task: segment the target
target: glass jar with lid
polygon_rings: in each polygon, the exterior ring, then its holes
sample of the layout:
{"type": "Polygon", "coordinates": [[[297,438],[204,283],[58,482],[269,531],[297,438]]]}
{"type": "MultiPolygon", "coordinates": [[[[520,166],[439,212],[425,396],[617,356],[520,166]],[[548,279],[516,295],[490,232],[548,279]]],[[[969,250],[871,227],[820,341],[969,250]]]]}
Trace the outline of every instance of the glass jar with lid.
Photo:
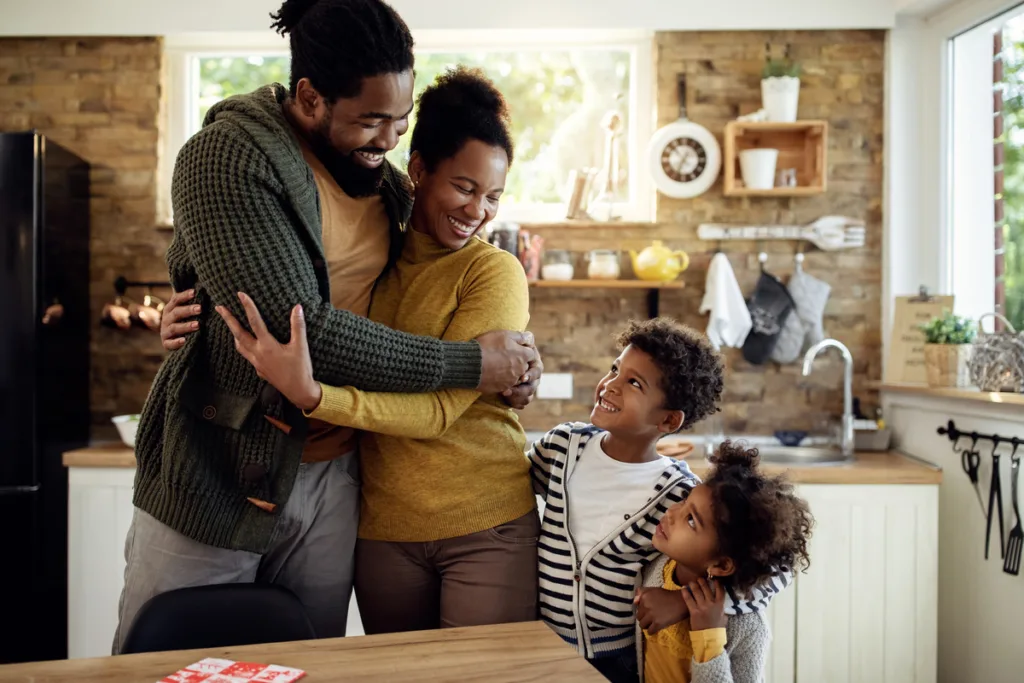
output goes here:
{"type": "Polygon", "coordinates": [[[617,251],[611,250],[597,249],[590,252],[588,256],[588,278],[600,280],[614,280],[619,278],[621,273],[619,261],[619,255],[617,251]]]}
{"type": "Polygon", "coordinates": [[[565,281],[572,280],[574,275],[574,267],[571,253],[567,250],[555,249],[545,251],[543,255],[541,272],[543,280],[558,281],[565,281]]]}

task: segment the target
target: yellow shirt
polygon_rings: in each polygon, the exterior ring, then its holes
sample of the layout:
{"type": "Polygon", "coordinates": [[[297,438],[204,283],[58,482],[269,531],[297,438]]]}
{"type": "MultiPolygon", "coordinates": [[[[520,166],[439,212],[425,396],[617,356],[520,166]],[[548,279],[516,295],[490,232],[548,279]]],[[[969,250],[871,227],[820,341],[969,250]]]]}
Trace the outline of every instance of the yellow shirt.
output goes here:
{"type": "MultiPolygon", "coordinates": [[[[644,680],[649,683],[688,683],[691,679],[691,660],[703,663],[711,660],[723,653],[726,645],[726,628],[717,628],[690,632],[688,619],[650,635],[645,630],[644,680]]],[[[663,588],[677,591],[683,588],[675,582],[676,561],[671,560],[666,563],[663,572],[663,588]]]]}
{"type": "MultiPolygon", "coordinates": [[[[352,198],[346,194],[308,146],[303,143],[301,147],[306,161],[312,170],[318,191],[322,218],[322,238],[331,291],[331,304],[335,309],[348,310],[358,315],[367,316],[374,284],[387,264],[390,241],[388,216],[380,194],[364,198],[352,198]]],[[[309,431],[303,455],[303,462],[331,460],[352,451],[357,444],[358,436],[353,429],[340,427],[317,420],[310,420],[309,431]]]]}
{"type": "MultiPolygon", "coordinates": [[[[310,416],[329,422],[367,431],[361,442],[362,502],[359,538],[390,541],[423,542],[467,535],[511,521],[536,508],[525,455],[525,435],[515,413],[497,395],[484,396],[472,390],[447,390],[418,394],[387,394],[324,386],[321,404],[310,416]]],[[[528,286],[522,266],[515,257],[476,238],[454,253],[436,244],[430,237],[410,230],[400,260],[378,284],[370,309],[370,318],[398,330],[453,341],[471,340],[491,330],[525,330],[528,320],[528,286]]]]}

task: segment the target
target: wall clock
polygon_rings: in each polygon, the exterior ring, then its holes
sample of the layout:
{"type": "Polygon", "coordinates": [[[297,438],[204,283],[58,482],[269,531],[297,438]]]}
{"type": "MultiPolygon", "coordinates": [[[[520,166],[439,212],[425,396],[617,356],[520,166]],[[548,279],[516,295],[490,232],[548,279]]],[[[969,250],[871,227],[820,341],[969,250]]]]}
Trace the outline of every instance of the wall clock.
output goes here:
{"type": "Polygon", "coordinates": [[[667,196],[674,198],[693,198],[707,191],[716,180],[721,169],[722,155],[718,141],[710,131],[686,118],[686,91],[685,74],[678,77],[680,119],[658,130],[652,137],[648,151],[648,165],[657,189],[667,196]]]}

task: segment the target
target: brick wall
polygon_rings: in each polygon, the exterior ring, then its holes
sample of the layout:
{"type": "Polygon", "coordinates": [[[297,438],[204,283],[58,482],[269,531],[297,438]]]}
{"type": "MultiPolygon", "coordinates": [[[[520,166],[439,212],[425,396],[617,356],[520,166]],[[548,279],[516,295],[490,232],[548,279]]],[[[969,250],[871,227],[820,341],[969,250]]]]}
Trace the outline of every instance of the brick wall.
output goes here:
{"type": "MultiPolygon", "coordinates": [[[[676,74],[688,74],[688,117],[720,136],[727,121],[760,108],[760,75],[766,42],[791,45],[791,55],[803,65],[799,118],[829,121],[829,186],[825,195],[787,199],[725,198],[720,181],[697,199],[675,200],[658,195],[657,226],[599,225],[536,228],[548,248],[567,248],[580,253],[596,248],[640,249],[656,238],[689,252],[693,263],[684,275],[686,290],[662,293],[662,313],[704,330],[707,318],[697,314],[713,245],[696,239],[696,226],[702,222],[765,224],[808,222],[824,215],[841,214],[867,220],[867,247],[855,251],[826,253],[809,248],[804,269],[833,285],[825,320],[826,332],[849,345],[855,360],[855,392],[869,402],[874,401],[864,382],[881,374],[881,269],[884,31],[819,31],[811,32],[668,32],[656,36],[656,89],[659,126],[677,119],[676,74]]],[[[645,316],[646,304],[643,292],[542,290],[533,294],[531,326],[543,350],[547,371],[573,372],[576,387],[573,401],[538,401],[522,416],[527,428],[544,429],[561,420],[588,418],[592,390],[615,356],[613,336],[629,317],[645,316]]],[[[819,429],[827,416],[838,415],[842,408],[841,363],[834,359],[822,361],[810,379],[801,378],[799,366],[750,366],[735,349],[726,353],[728,373],[723,413],[726,433],[768,433],[781,428],[819,429]]],[[[744,292],[751,292],[758,276],[757,243],[725,242],[724,247],[744,292]]],[[[769,256],[768,269],[784,278],[793,270],[794,243],[765,243],[769,256]]]]}
{"type": "MultiPolygon", "coordinates": [[[[663,293],[661,311],[702,329],[707,321],[697,314],[711,245],[694,239],[699,222],[804,222],[832,213],[864,217],[868,223],[868,247],[854,252],[808,252],[805,268],[834,286],[826,320],[826,331],[849,345],[855,357],[858,394],[867,397],[864,380],[880,376],[882,114],[884,33],[879,31],[753,32],[660,33],[656,40],[658,125],[676,118],[675,81],[680,70],[688,73],[690,117],[720,135],[726,121],[760,106],[759,79],[765,41],[792,45],[792,55],[805,66],[800,99],[800,116],[830,121],[829,192],[818,197],[795,199],[739,199],[722,197],[720,180],[706,195],[690,201],[659,198],[657,226],[555,226],[539,229],[550,247],[585,252],[593,248],[640,249],[656,238],[692,254],[684,291],[663,293]]],[[[0,131],[37,128],[93,163],[91,295],[93,319],[92,405],[96,437],[111,436],[109,416],[140,409],[162,356],[157,335],[140,330],[117,332],[98,325],[102,305],[109,300],[115,275],[158,280],[166,278],[164,258],[170,235],[155,229],[161,43],[154,38],[0,39],[0,131]]],[[[548,370],[574,373],[576,394],[573,401],[539,401],[522,416],[528,429],[545,429],[563,419],[587,419],[593,386],[615,356],[612,338],[628,318],[646,314],[644,293],[548,290],[534,294],[532,327],[542,345],[548,370]]],[[[822,418],[841,410],[841,366],[833,361],[821,365],[809,382],[798,377],[798,367],[751,367],[735,352],[729,352],[725,420],[728,431],[755,433],[786,427],[816,427],[822,418]]],[[[757,277],[756,243],[725,243],[743,290],[750,291],[757,277]]],[[[768,244],[770,269],[785,277],[791,270],[793,244],[768,244]]]]}
{"type": "Polygon", "coordinates": [[[112,281],[120,273],[135,279],[166,280],[164,257],[170,234],[156,230],[155,204],[162,47],[158,38],[35,38],[27,39],[0,39],[0,131],[17,131],[35,128],[92,163],[91,236],[91,279],[90,286],[93,327],[91,337],[92,359],[91,375],[94,436],[103,438],[114,434],[108,419],[113,415],[139,411],[162,356],[158,335],[144,330],[115,331],[99,325],[102,307],[113,295],[112,281]]]}

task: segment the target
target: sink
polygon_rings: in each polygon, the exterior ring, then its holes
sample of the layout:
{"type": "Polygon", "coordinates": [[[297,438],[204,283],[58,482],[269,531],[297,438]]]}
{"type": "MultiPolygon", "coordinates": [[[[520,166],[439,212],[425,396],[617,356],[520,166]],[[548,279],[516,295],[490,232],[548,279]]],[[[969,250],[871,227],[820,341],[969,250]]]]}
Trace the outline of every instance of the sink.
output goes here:
{"type": "Polygon", "coordinates": [[[839,448],[816,447],[791,447],[770,445],[758,448],[762,462],[768,464],[801,465],[814,465],[847,462],[846,458],[839,448]]]}

